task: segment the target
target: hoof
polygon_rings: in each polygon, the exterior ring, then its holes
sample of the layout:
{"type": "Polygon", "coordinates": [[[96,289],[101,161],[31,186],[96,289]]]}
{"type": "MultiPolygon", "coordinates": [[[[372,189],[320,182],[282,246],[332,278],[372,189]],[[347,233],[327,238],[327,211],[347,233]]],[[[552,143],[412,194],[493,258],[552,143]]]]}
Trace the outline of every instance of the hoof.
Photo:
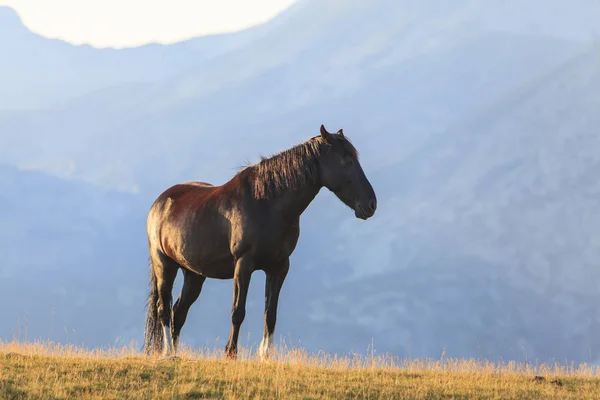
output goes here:
{"type": "Polygon", "coordinates": [[[226,351],[225,355],[227,360],[231,360],[233,361],[237,360],[237,351],[226,351]]]}
{"type": "Polygon", "coordinates": [[[265,362],[270,360],[272,355],[271,352],[265,349],[260,349],[259,354],[260,361],[265,362]]]}
{"type": "Polygon", "coordinates": [[[260,345],[259,352],[260,360],[262,361],[266,361],[270,359],[272,354],[272,342],[273,344],[272,336],[270,336],[266,338],[263,338],[260,345]]]}

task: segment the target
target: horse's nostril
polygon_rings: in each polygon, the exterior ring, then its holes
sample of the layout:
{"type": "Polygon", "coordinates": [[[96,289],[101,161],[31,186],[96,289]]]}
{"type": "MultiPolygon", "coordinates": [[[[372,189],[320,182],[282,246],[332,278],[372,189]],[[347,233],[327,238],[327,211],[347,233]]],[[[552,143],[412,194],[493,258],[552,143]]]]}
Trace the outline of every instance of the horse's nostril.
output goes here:
{"type": "Polygon", "coordinates": [[[369,204],[370,209],[373,213],[376,210],[377,204],[376,200],[371,200],[369,204]]]}

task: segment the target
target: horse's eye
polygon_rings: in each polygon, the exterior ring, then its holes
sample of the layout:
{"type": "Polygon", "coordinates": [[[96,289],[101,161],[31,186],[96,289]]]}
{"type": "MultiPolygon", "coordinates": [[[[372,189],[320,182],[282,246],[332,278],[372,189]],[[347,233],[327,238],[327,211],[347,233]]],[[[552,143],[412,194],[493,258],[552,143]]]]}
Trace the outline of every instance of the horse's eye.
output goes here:
{"type": "Polygon", "coordinates": [[[353,164],[353,159],[351,158],[345,158],[344,160],[344,164],[347,166],[352,166],[353,164]]]}

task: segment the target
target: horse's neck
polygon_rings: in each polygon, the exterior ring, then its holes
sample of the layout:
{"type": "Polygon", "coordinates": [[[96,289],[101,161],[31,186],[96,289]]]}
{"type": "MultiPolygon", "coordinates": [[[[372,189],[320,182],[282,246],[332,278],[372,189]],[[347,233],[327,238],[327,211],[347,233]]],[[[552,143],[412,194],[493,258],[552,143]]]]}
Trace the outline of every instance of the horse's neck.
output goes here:
{"type": "Polygon", "coordinates": [[[319,192],[322,186],[315,184],[310,184],[305,187],[284,193],[276,200],[281,202],[280,207],[276,208],[281,210],[287,219],[292,219],[299,218],[319,192]]]}

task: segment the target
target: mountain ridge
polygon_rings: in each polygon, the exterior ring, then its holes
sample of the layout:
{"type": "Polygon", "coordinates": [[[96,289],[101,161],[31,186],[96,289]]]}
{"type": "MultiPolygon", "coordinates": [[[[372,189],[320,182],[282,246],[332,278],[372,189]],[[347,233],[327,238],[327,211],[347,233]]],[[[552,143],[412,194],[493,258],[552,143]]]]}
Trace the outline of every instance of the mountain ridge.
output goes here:
{"type": "Polygon", "coordinates": [[[162,79],[202,63],[222,53],[227,52],[244,45],[263,35],[264,27],[253,27],[241,32],[195,37],[168,45],[153,43],[140,46],[120,49],[110,48],[97,48],[88,44],[73,44],[62,39],[48,38],[33,32],[26,27],[13,9],[4,6],[4,19],[10,22],[0,26],[0,52],[12,61],[0,65],[0,111],[16,111],[48,108],[57,103],[66,102],[93,91],[128,83],[145,82],[162,79]]]}

